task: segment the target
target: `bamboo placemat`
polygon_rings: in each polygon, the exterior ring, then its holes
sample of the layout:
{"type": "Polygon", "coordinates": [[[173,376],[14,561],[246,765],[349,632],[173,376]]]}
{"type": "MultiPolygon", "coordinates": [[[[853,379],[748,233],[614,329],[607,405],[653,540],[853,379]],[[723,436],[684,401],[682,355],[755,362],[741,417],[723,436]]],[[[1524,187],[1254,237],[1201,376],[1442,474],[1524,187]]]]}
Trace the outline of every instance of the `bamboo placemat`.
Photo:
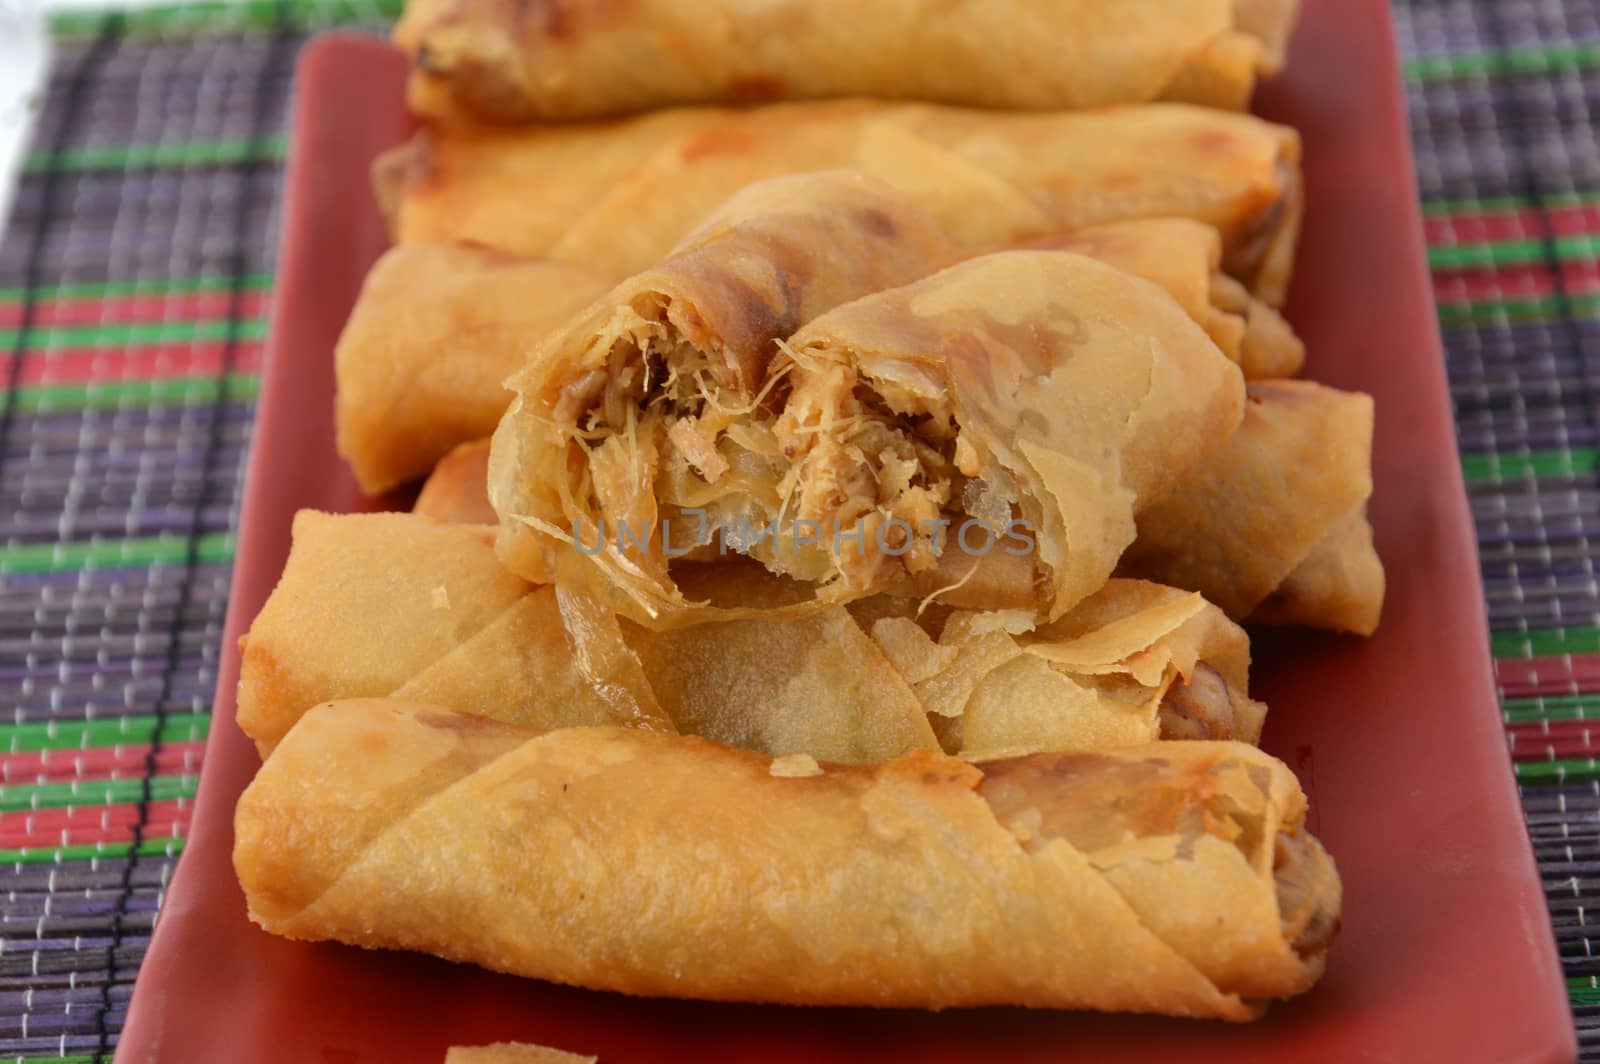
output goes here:
{"type": "MultiPolygon", "coordinates": [[[[159,903],[182,843],[207,728],[271,283],[291,69],[308,35],[333,25],[383,27],[397,0],[252,0],[129,13],[57,16],[55,69],[0,256],[0,721],[0,1057],[19,1060],[109,1060],[159,903]]],[[[1464,461],[1477,524],[1508,737],[1548,892],[1586,1058],[1600,1060],[1600,925],[1600,796],[1600,660],[1600,436],[1600,0],[1399,0],[1396,4],[1428,232],[1464,461]]]]}

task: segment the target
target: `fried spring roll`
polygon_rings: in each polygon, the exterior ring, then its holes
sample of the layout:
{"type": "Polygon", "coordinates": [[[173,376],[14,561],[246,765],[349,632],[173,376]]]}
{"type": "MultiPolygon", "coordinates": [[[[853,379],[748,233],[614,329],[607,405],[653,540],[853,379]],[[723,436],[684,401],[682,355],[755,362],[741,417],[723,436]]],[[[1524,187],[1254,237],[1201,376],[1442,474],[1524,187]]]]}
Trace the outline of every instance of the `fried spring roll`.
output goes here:
{"type": "Polygon", "coordinates": [[[1365,506],[1372,491],[1371,450],[1374,408],[1370,397],[1300,381],[1253,381],[1239,431],[1205,462],[1195,467],[1178,489],[1139,513],[1137,540],[1122,562],[1121,572],[1200,592],[1235,618],[1305,625],[1370,635],[1379,623],[1385,587],[1383,568],[1374,548],[1365,506]]]}
{"type": "Polygon", "coordinates": [[[972,576],[993,559],[1005,567],[1024,561],[1026,578],[1014,581],[1010,601],[1052,621],[1102,586],[1134,534],[1133,513],[1162,495],[1238,425],[1244,400],[1241,373],[1167,295],[1155,286],[1075,253],[1014,251],[970,260],[914,284],[859,300],[810,323],[786,344],[787,396],[773,433],[787,461],[784,511],[825,529],[863,529],[864,547],[837,535],[811,550],[774,550],[761,560],[800,578],[821,581],[819,595],[844,601],[927,577],[972,576]],[[985,539],[966,537],[978,525],[1028,540],[1024,548],[981,549],[985,539]]]}
{"type": "Polygon", "coordinates": [[[1090,112],[1021,114],[854,100],[760,108],[672,110],[618,122],[560,125],[501,131],[432,128],[383,159],[376,173],[381,199],[393,206],[392,223],[397,243],[471,240],[517,253],[575,262],[621,277],[658,263],[691,227],[740,188],[771,177],[834,167],[859,168],[895,185],[932,213],[952,237],[973,250],[1114,221],[1154,217],[1186,217],[1211,225],[1222,235],[1224,269],[1263,301],[1278,306],[1286,294],[1302,212],[1297,133],[1257,118],[1177,105],[1151,105],[1090,112]]]}
{"type": "Polygon", "coordinates": [[[664,263],[624,282],[542,343],[512,384],[517,396],[496,432],[491,456],[490,499],[502,518],[501,557],[510,568],[534,582],[566,582],[602,595],[615,590],[651,619],[682,599],[669,589],[668,560],[707,541],[691,515],[678,520],[676,547],[659,503],[687,511],[735,490],[775,502],[778,475],[769,435],[755,419],[771,385],[768,371],[782,339],[816,316],[852,299],[926,275],[948,261],[953,253],[940,227],[883,183],[854,172],[835,171],[762,182],[731,198],[664,263]],[[657,475],[683,488],[657,492],[657,475]],[[617,550],[604,546],[607,528],[618,538],[617,550]],[[722,487],[699,488],[700,477],[722,487]]]}
{"type": "Polygon", "coordinates": [[[884,596],[843,607],[792,608],[808,595],[753,563],[699,563],[682,568],[686,586],[697,596],[756,607],[740,619],[656,632],[617,618],[592,599],[568,590],[525,586],[499,572],[479,526],[448,527],[410,515],[323,515],[308,511],[297,518],[294,544],[281,581],[246,637],[237,718],[265,755],[309,708],[321,702],[378,692],[529,727],[609,724],[683,731],[772,755],[805,754],[833,761],[865,764],[936,744],[932,719],[952,751],[1086,749],[1168,738],[1257,738],[1261,707],[1248,699],[1248,646],[1242,632],[1204,604],[1168,605],[1180,592],[1119,579],[1053,626],[1012,636],[996,628],[1013,658],[1024,643],[1074,688],[1038,685],[999,714],[978,697],[998,688],[993,638],[956,639],[957,629],[985,636],[984,617],[884,596]],[[972,741],[955,738],[963,711],[972,741]],[[918,642],[904,628],[926,627],[918,642]]]}
{"type": "Polygon", "coordinates": [[[1249,642],[1244,632],[1199,595],[1142,581],[1115,579],[1058,621],[1035,628],[1025,616],[956,612],[934,633],[907,617],[886,616],[866,626],[927,708],[945,751],[973,759],[1045,751],[1094,751],[1136,745],[1162,739],[1236,739],[1254,744],[1259,738],[1267,707],[1248,696],[1249,642]]]}
{"type": "Polygon", "coordinates": [[[439,461],[424,483],[413,507],[413,513],[447,523],[495,525],[499,519],[488,500],[487,481],[490,440],[482,439],[458,445],[439,461]]]}
{"type": "MultiPolygon", "coordinates": [[[[402,468],[409,479],[425,461],[439,461],[414,509],[443,519],[494,523],[481,466],[488,453],[467,446],[474,433],[486,435],[512,398],[503,381],[524,360],[545,319],[531,322],[526,300],[480,300],[471,286],[478,277],[470,268],[459,275],[461,284],[423,285],[407,293],[395,285],[370,282],[339,351],[341,377],[375,384],[341,390],[340,426],[354,442],[347,448],[370,491],[388,487],[402,468]],[[440,329],[411,327],[418,321],[456,322],[466,332],[462,340],[440,340],[440,329]],[[391,394],[364,407],[352,396],[370,396],[380,389],[391,394]],[[471,357],[467,366],[451,368],[464,342],[471,357]],[[438,457],[435,452],[446,443],[461,444],[461,453],[438,457]]],[[[1187,219],[1149,219],[1094,227],[1071,234],[1028,241],[1020,247],[1077,251],[1165,288],[1249,379],[1294,376],[1303,364],[1304,347],[1281,316],[1217,270],[1221,248],[1215,230],[1187,219]]],[[[408,266],[420,279],[453,271],[463,251],[450,245],[416,245],[390,252],[391,259],[405,252],[408,266]]],[[[488,273],[511,280],[516,271],[505,265],[488,273]]],[[[981,210],[984,193],[967,202],[981,210]]]]}
{"type": "Polygon", "coordinates": [[[1166,290],[1231,360],[1239,364],[1247,380],[1294,377],[1302,370],[1306,348],[1281,314],[1220,271],[1221,243],[1216,230],[1190,219],[1146,219],[1096,226],[1063,235],[1039,238],[1013,245],[1021,249],[1075,251],[1152,282],[1166,290]]]}
{"type": "Polygon", "coordinates": [[[389,250],[371,270],[335,351],[337,444],[365,492],[377,495],[426,473],[456,444],[490,435],[511,398],[502,382],[524,363],[528,349],[543,335],[604,292],[610,281],[581,266],[528,259],[473,245],[408,245],[389,250]]]}
{"type": "Polygon", "coordinates": [[[685,731],[775,754],[803,753],[836,761],[875,762],[936,742],[921,704],[909,685],[841,607],[788,618],[768,616],[745,627],[711,626],[690,636],[655,635],[628,624],[585,596],[566,589],[530,586],[501,569],[489,546],[492,530],[470,525],[443,525],[415,514],[329,515],[307,511],[296,517],[293,546],[281,580],[244,639],[236,719],[266,755],[301,716],[318,703],[344,698],[391,696],[440,704],[475,715],[537,729],[598,724],[685,731]]]}
{"type": "Polygon", "coordinates": [[[867,5],[845,0],[753,4],[736,0],[637,0],[623,5],[585,0],[523,8],[495,0],[410,0],[393,37],[414,63],[409,99],[418,114],[505,122],[604,117],[680,104],[860,96],[934,101],[998,108],[1080,108],[1165,99],[1236,109],[1246,108],[1257,76],[1278,70],[1298,6],[1293,0],[1064,0],[1046,4],[1009,0],[953,5],[935,0],[905,0],[867,5]]]}
{"type": "Polygon", "coordinates": [[[515,974],[628,994],[747,1001],[935,1008],[1003,1004],[1251,1020],[1268,1000],[1302,993],[1318,979],[1339,920],[1340,884],[1331,860],[1304,827],[1306,800],[1286,766],[1242,743],[1166,743],[1097,755],[1041,755],[976,765],[924,750],[875,767],[839,768],[804,757],[771,759],[693,738],[614,728],[575,728],[539,733],[425,706],[363,700],[317,707],[296,726],[239,799],[234,861],[254,922],[283,937],[425,951],[515,974]]]}

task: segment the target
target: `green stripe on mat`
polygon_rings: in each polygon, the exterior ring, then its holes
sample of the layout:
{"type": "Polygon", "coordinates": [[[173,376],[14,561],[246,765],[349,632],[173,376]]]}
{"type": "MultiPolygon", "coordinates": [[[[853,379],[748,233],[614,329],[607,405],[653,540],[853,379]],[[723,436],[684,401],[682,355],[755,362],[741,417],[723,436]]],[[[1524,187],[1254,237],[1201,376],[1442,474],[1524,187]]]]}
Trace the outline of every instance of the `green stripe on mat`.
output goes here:
{"type": "Polygon", "coordinates": [[[1493,656],[1498,659],[1522,659],[1600,653],[1600,627],[1572,627],[1523,632],[1491,632],[1491,648],[1493,656]]]}
{"type": "Polygon", "coordinates": [[[1600,694],[1588,695],[1557,695],[1527,698],[1507,698],[1502,703],[1502,714],[1505,721],[1511,723],[1600,719],[1600,694]]]}
{"type": "Polygon", "coordinates": [[[1592,758],[1514,763],[1515,780],[1520,784],[1535,785],[1568,782],[1588,782],[1600,779],[1600,764],[1592,758]]]}
{"type": "Polygon", "coordinates": [[[1467,480],[1475,482],[1523,479],[1530,477],[1557,477],[1586,475],[1595,472],[1600,465],[1600,453],[1596,449],[1579,447],[1560,451],[1541,451],[1522,454],[1463,454],[1462,459],[1463,473],[1467,480]]]}
{"type": "Polygon", "coordinates": [[[203,741],[209,732],[210,714],[180,713],[158,718],[152,714],[92,720],[51,720],[0,725],[0,750],[13,754],[43,751],[68,751],[128,744],[143,744],[154,740],[159,722],[164,743],[203,741]]]}
{"type": "MultiPolygon", "coordinates": [[[[187,537],[164,533],[159,536],[124,540],[69,543],[24,544],[0,548],[0,574],[70,571],[86,568],[141,568],[159,565],[183,564],[188,557],[189,545],[187,537]]],[[[200,537],[196,545],[197,559],[203,563],[230,561],[236,546],[231,533],[212,533],[200,537]]]]}
{"type": "MultiPolygon", "coordinates": [[[[1431,217],[1454,215],[1465,215],[1522,210],[1535,206],[1534,200],[1521,196],[1501,196],[1476,199],[1432,200],[1422,202],[1423,215],[1431,217]]],[[[1552,193],[1539,196],[1536,205],[1548,208],[1568,208],[1589,206],[1600,202],[1600,189],[1552,193]]]]}
{"type": "Polygon", "coordinates": [[[1564,305],[1576,315],[1585,316],[1600,312],[1600,294],[1586,294],[1568,297],[1564,300],[1555,296],[1530,299],[1495,300],[1464,303],[1439,303],[1438,314],[1441,325],[1447,327],[1479,324],[1503,321],[1526,321],[1555,318],[1563,313],[1564,305]]]}
{"type": "MultiPolygon", "coordinates": [[[[204,293],[229,293],[234,285],[232,279],[225,277],[205,278],[173,278],[104,283],[83,283],[42,286],[32,291],[33,302],[39,303],[79,299],[103,299],[150,295],[184,295],[204,293]]],[[[244,291],[253,292],[270,290],[273,280],[272,274],[247,274],[240,284],[244,291]]],[[[0,303],[21,303],[29,297],[28,289],[14,287],[8,288],[0,287],[0,303]]]]}
{"type": "Polygon", "coordinates": [[[60,172],[75,173],[100,171],[217,166],[230,164],[279,162],[286,158],[288,141],[283,135],[254,140],[214,140],[136,145],[103,146],[68,149],[57,153],[35,152],[26,157],[23,166],[24,173],[60,172]]]}
{"type": "Polygon", "coordinates": [[[226,0],[204,0],[195,3],[167,4],[132,11],[114,8],[50,12],[49,23],[52,33],[59,36],[92,36],[112,15],[121,15],[124,33],[154,33],[189,30],[199,26],[251,28],[275,28],[285,13],[292,20],[320,26],[329,26],[365,21],[390,20],[399,17],[404,0],[243,0],[237,3],[226,0]]]}
{"type": "Polygon", "coordinates": [[[13,350],[24,338],[29,349],[42,350],[111,346],[116,347],[204,341],[225,341],[232,336],[241,341],[256,341],[265,338],[268,324],[263,317],[238,321],[236,332],[231,332],[232,324],[226,319],[151,322],[77,326],[59,326],[41,325],[29,329],[25,338],[20,329],[0,329],[0,349],[13,350]]]}
{"type": "MultiPolygon", "coordinates": [[[[214,402],[218,397],[219,383],[215,377],[175,377],[157,379],[32,386],[20,389],[16,394],[15,410],[23,414],[36,414],[83,408],[111,408],[132,406],[173,405],[214,402]]],[[[226,399],[232,401],[254,400],[259,394],[260,378],[253,374],[230,374],[221,386],[226,399]]]]}
{"type": "Polygon", "coordinates": [[[1566,979],[1569,995],[1573,1004],[1578,1005],[1600,1004],[1600,981],[1593,977],[1570,977],[1566,979]]]}
{"type": "Polygon", "coordinates": [[[72,806],[93,806],[127,804],[143,800],[158,801],[193,798],[198,780],[197,775],[151,777],[147,792],[144,780],[134,778],[110,780],[78,780],[37,784],[0,784],[0,812],[13,812],[72,806]]]}
{"type": "Polygon", "coordinates": [[[1502,50],[1470,52],[1414,57],[1403,61],[1402,67],[1406,80],[1419,81],[1504,74],[1537,76],[1562,72],[1600,69],[1600,45],[1576,43],[1567,46],[1519,47],[1502,50]]]}
{"type": "MultiPolygon", "coordinates": [[[[1548,257],[1547,242],[1537,239],[1497,242],[1487,242],[1434,246],[1428,249],[1429,266],[1435,270],[1453,270],[1502,266],[1542,262],[1548,257]]],[[[1558,237],[1551,242],[1557,257],[1563,260],[1593,258],[1600,254],[1600,234],[1586,234],[1558,237]]]]}
{"type": "MultiPolygon", "coordinates": [[[[97,843],[49,848],[0,849],[0,863],[12,864],[19,863],[29,864],[52,863],[100,858],[104,859],[128,857],[132,848],[129,844],[97,843]]],[[[138,856],[175,856],[182,853],[184,840],[181,836],[161,839],[149,839],[141,842],[137,850],[138,856]]]]}

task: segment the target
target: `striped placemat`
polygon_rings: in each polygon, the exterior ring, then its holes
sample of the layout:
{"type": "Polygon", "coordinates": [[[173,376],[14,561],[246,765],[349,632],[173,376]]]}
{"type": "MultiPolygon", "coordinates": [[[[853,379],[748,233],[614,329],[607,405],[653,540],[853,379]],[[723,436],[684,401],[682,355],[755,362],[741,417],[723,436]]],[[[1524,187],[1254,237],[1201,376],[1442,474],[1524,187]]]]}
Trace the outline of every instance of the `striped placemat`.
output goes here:
{"type": "MultiPolygon", "coordinates": [[[[0,255],[0,743],[0,1059],[109,1060],[162,893],[182,844],[206,734],[271,278],[290,79],[295,53],[311,32],[333,25],[383,26],[397,0],[252,0],[127,13],[56,16],[57,63],[0,255]]],[[[1600,740],[1587,721],[1600,713],[1600,593],[1592,535],[1600,537],[1597,418],[1600,365],[1600,0],[1402,0],[1396,3],[1428,230],[1465,465],[1477,524],[1510,747],[1544,874],[1586,1057],[1600,1062],[1600,938],[1585,913],[1600,904],[1600,740]]]]}

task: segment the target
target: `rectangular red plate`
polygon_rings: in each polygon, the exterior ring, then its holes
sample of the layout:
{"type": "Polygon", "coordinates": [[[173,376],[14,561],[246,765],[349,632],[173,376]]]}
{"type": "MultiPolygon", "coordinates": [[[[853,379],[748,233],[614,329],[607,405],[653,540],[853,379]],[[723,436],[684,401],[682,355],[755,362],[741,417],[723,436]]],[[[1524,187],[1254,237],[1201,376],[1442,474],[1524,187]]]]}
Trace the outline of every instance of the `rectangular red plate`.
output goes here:
{"type": "Polygon", "coordinates": [[[1311,377],[1378,398],[1373,521],[1391,582],[1383,629],[1371,641],[1295,634],[1260,641],[1259,693],[1272,705],[1265,745],[1297,770],[1312,795],[1313,827],[1337,859],[1346,885],[1345,925],[1322,986],[1253,1025],[996,1010],[925,1013],[740,1006],[640,1000],[510,978],[425,957],[278,941],[251,926],[230,864],[232,805],[258,765],[254,749],[232,725],[238,658],[232,649],[274,584],[288,551],[291,514],[301,506],[340,511],[368,508],[333,450],[331,350],[364,273],[386,243],[366,182],[371,158],[407,135],[401,58],[376,41],[334,35],[309,46],[301,60],[288,184],[286,231],[215,710],[193,828],[135,992],[119,1061],[440,1062],[447,1045],[517,1039],[599,1054],[604,1062],[721,1061],[1189,1060],[1558,1060],[1574,1056],[1573,1034],[1548,919],[1511,776],[1493,691],[1477,563],[1429,291],[1393,40],[1384,0],[1311,0],[1286,77],[1264,90],[1263,112],[1304,132],[1309,215],[1289,314],[1311,347],[1311,377]]]}

